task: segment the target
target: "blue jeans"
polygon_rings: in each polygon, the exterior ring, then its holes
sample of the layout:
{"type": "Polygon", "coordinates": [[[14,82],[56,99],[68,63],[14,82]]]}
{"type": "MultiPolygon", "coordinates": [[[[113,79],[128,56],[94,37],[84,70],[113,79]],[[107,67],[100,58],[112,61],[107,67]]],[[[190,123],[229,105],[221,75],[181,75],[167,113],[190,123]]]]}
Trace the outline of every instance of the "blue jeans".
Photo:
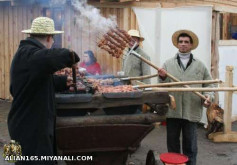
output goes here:
{"type": "Polygon", "coordinates": [[[191,122],[187,120],[183,119],[167,118],[166,122],[167,124],[167,144],[168,152],[170,152],[181,153],[180,142],[180,134],[182,130],[182,144],[183,154],[189,157],[189,162],[188,160],[187,165],[196,165],[196,160],[198,148],[197,150],[197,123],[195,122],[191,122]]]}

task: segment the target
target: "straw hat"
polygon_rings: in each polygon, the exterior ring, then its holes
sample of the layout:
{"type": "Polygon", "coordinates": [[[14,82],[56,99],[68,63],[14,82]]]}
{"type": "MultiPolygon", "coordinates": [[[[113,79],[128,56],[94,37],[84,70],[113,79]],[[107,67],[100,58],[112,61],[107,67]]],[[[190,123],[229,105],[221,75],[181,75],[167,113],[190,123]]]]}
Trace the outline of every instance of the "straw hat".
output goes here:
{"type": "Polygon", "coordinates": [[[174,46],[178,48],[178,42],[177,40],[180,34],[185,33],[189,35],[192,39],[193,41],[192,50],[196,48],[197,48],[197,47],[199,43],[199,41],[197,35],[191,31],[187,30],[179,30],[175,32],[172,36],[172,41],[174,46]]]}
{"type": "Polygon", "coordinates": [[[47,35],[51,35],[63,33],[63,31],[55,31],[54,21],[51,19],[47,17],[38,17],[34,19],[31,26],[31,29],[21,31],[24,33],[30,34],[47,35]]]}
{"type": "Polygon", "coordinates": [[[140,36],[140,34],[138,30],[137,30],[132,29],[128,31],[128,34],[131,36],[140,38],[141,41],[144,41],[144,38],[140,36]]]}

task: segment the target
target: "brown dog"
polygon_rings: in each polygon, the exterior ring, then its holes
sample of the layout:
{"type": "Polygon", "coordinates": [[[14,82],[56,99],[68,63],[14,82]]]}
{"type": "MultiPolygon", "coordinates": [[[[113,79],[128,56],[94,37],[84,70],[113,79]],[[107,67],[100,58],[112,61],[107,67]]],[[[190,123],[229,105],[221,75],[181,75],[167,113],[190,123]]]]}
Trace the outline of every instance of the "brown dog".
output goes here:
{"type": "Polygon", "coordinates": [[[206,136],[208,137],[208,135],[212,133],[219,132],[223,131],[223,120],[224,110],[216,104],[213,103],[207,110],[206,115],[207,113],[208,124],[206,136]]]}

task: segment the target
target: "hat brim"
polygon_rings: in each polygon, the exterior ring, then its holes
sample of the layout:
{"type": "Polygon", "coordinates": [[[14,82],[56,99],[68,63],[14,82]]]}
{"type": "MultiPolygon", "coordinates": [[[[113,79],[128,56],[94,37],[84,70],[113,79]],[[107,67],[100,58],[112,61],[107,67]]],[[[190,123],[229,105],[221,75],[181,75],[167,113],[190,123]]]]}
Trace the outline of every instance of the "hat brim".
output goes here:
{"type": "Polygon", "coordinates": [[[135,35],[131,35],[131,37],[136,37],[140,39],[142,41],[146,40],[142,37],[135,35]]]}
{"type": "Polygon", "coordinates": [[[180,31],[176,31],[172,36],[172,41],[174,46],[178,48],[178,42],[177,40],[180,34],[185,33],[189,35],[192,39],[193,41],[192,48],[191,48],[192,50],[196,49],[199,43],[199,40],[196,34],[191,31],[187,30],[178,30],[180,31]]]}
{"type": "Polygon", "coordinates": [[[65,32],[63,31],[57,31],[49,32],[37,33],[39,32],[35,33],[37,32],[32,32],[31,29],[27,29],[29,30],[25,30],[21,31],[22,33],[31,34],[46,35],[48,35],[61,34],[65,32]]]}

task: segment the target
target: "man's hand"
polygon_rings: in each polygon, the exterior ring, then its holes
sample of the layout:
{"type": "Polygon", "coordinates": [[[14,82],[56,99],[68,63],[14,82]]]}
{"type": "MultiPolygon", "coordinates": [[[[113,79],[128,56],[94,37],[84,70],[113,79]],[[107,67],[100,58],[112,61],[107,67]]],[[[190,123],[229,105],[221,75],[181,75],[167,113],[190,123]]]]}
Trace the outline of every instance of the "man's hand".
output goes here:
{"type": "Polygon", "coordinates": [[[210,98],[211,97],[206,95],[205,98],[206,96],[206,100],[204,102],[204,107],[208,108],[211,104],[210,98]]]}
{"type": "Polygon", "coordinates": [[[73,85],[73,81],[72,77],[68,76],[67,79],[67,86],[69,87],[73,85]]]}
{"type": "Polygon", "coordinates": [[[163,80],[166,79],[167,75],[166,69],[165,71],[163,68],[159,68],[158,70],[158,74],[163,80]]]}

